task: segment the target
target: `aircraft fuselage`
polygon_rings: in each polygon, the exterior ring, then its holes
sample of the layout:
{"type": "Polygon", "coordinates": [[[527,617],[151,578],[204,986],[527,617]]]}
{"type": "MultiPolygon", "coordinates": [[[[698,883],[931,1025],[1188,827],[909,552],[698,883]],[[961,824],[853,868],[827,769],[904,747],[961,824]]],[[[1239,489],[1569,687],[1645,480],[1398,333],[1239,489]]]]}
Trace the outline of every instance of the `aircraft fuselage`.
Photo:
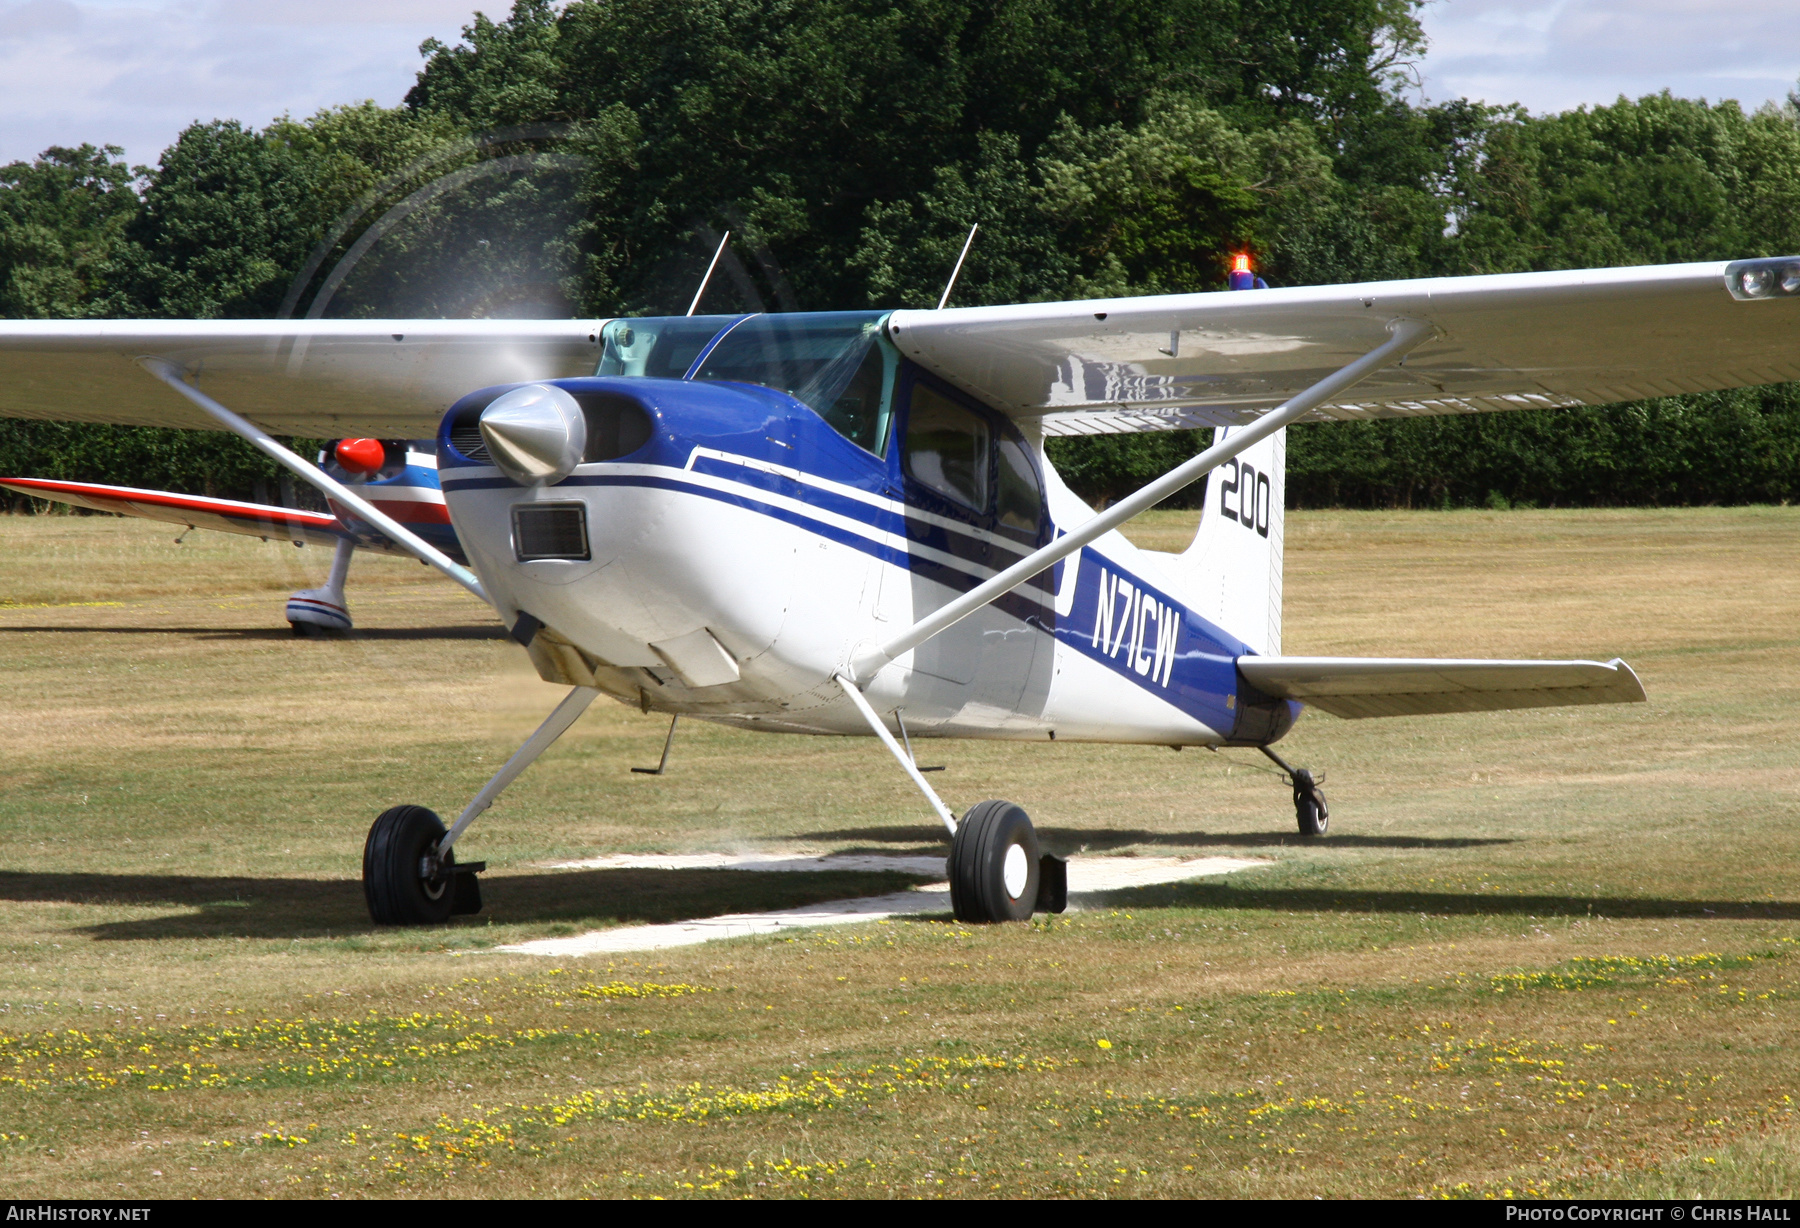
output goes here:
{"type": "MultiPolygon", "coordinates": [[[[627,376],[550,381],[584,404],[590,433],[587,458],[558,482],[523,486],[492,463],[471,424],[505,387],[472,394],[447,413],[439,438],[439,476],[463,551],[547,678],[600,688],[627,702],[768,731],[866,735],[867,726],[831,680],[855,657],[1049,540],[1061,524],[1092,514],[1062,486],[1035,439],[904,362],[889,386],[890,411],[876,449],[859,445],[791,394],[749,383],[627,376]],[[949,402],[989,432],[986,453],[952,457],[960,439],[919,430],[913,406],[949,402]]],[[[1190,610],[1159,558],[1113,534],[894,662],[865,691],[877,711],[901,710],[909,731],[927,736],[1126,741],[1184,746],[1273,741],[1291,724],[1299,705],[1266,701],[1241,681],[1234,662],[1248,647],[1190,610]]]]}

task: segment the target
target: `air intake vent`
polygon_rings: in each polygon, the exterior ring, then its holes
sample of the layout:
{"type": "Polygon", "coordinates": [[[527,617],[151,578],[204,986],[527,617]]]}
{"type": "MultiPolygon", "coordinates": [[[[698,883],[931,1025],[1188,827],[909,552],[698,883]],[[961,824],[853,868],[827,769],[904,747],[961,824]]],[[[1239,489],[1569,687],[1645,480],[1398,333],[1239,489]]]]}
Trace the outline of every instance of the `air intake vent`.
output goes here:
{"type": "Polygon", "coordinates": [[[493,464],[492,459],[480,431],[480,416],[487,406],[518,385],[501,385],[480,390],[464,397],[451,407],[444,429],[444,436],[452,451],[468,461],[480,464],[493,464]]]}
{"type": "Polygon", "coordinates": [[[450,427],[449,440],[454,450],[469,460],[484,464],[492,464],[491,458],[480,431],[479,421],[480,416],[478,411],[474,413],[466,413],[450,427]]]}
{"type": "Polygon", "coordinates": [[[557,560],[587,561],[591,556],[585,520],[585,505],[577,504],[518,504],[512,508],[515,555],[518,561],[557,560]]]}
{"type": "Polygon", "coordinates": [[[617,393],[601,392],[574,392],[574,397],[582,407],[586,419],[587,439],[583,462],[590,463],[615,460],[638,450],[648,442],[652,433],[652,425],[648,414],[634,399],[617,393]]]}

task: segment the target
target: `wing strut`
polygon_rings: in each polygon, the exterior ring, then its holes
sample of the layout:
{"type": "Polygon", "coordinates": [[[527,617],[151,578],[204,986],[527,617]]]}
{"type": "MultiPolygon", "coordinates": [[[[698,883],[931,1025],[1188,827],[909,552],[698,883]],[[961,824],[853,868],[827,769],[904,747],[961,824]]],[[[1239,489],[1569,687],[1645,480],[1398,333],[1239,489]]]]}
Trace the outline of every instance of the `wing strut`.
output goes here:
{"type": "Polygon", "coordinates": [[[1335,397],[1374,372],[1399,359],[1435,334],[1432,324],[1403,317],[1390,323],[1390,340],[1322,380],[1249,425],[1233,430],[1225,439],[932,613],[899,635],[854,660],[851,667],[858,684],[865,686],[889,663],[1196,480],[1229,459],[1335,397]]]}
{"type": "Polygon", "coordinates": [[[142,366],[224,426],[331,498],[345,505],[413,555],[446,575],[485,603],[495,604],[473,572],[457,563],[347,487],[272,438],[260,428],[217,402],[184,380],[179,366],[165,359],[152,357],[141,359],[142,366]]]}

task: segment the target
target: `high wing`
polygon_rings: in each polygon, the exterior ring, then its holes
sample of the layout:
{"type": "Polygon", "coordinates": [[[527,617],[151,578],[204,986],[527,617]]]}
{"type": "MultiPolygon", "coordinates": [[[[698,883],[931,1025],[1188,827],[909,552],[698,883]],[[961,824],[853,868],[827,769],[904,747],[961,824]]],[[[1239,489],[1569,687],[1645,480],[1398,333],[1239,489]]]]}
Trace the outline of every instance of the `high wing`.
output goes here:
{"type": "MultiPolygon", "coordinates": [[[[1090,434],[1244,424],[1380,346],[1396,319],[1421,320],[1436,333],[1398,365],[1375,373],[1309,415],[1316,419],[1403,416],[1593,404],[1800,379],[1800,293],[1741,298],[1729,289],[1740,265],[1718,262],[892,313],[889,335],[915,361],[1012,416],[1040,419],[1047,435],[1090,434]]],[[[421,437],[455,398],[482,385],[593,373],[600,353],[600,321],[432,320],[122,321],[0,321],[0,416],[204,428],[217,425],[138,366],[146,356],[172,361],[205,393],[273,432],[313,436],[421,437]]]]}
{"type": "Polygon", "coordinates": [[[1548,706],[1642,702],[1647,698],[1637,676],[1625,662],[1561,661],[1279,657],[1240,657],[1238,669],[1256,689],[1279,698],[1295,699],[1336,716],[1353,718],[1504,710],[1548,706]]]}
{"type": "Polygon", "coordinates": [[[498,383],[593,374],[600,353],[598,322],[582,320],[38,320],[0,322],[0,417],[215,429],[219,425],[141,367],[138,360],[150,356],[174,362],[196,386],[273,433],[320,437],[430,438],[447,406],[468,391],[498,383]]]}
{"type": "Polygon", "coordinates": [[[1050,436],[1235,425],[1248,422],[1381,344],[1395,318],[1427,321],[1437,333],[1398,364],[1362,380],[1342,398],[1310,412],[1311,419],[1355,419],[1597,404],[1800,379],[1800,298],[1776,293],[1763,282],[1764,299],[1734,297],[1731,287],[1744,266],[1778,270],[1800,258],[1461,277],[1314,287],[893,313],[891,333],[905,355],[1012,416],[1040,419],[1050,436]]]}

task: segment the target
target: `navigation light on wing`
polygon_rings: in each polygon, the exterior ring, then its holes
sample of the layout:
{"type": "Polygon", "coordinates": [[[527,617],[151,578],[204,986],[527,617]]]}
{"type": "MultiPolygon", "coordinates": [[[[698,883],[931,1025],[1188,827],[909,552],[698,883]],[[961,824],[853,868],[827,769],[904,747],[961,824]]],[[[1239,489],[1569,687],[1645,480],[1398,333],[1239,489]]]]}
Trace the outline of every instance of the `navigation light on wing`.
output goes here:
{"type": "Polygon", "coordinates": [[[1800,262],[1788,257],[1784,258],[1737,261],[1727,266],[1726,283],[1732,295],[1739,300],[1763,299],[1800,296],[1800,262]]]}

